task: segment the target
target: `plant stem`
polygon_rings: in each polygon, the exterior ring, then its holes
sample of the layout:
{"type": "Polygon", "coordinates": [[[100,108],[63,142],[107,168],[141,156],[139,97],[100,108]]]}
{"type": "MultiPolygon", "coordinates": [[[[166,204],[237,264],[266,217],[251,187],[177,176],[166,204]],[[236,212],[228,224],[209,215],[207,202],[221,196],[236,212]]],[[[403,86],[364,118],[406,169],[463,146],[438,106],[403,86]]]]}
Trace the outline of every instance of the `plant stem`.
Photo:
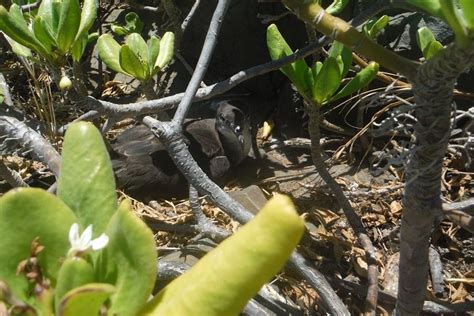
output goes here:
{"type": "Polygon", "coordinates": [[[377,278],[378,272],[376,262],[375,250],[369,237],[365,231],[363,224],[355,212],[340,186],[334,179],[329,172],[322,158],[322,150],[320,144],[321,135],[319,126],[322,119],[320,115],[319,106],[315,104],[308,102],[305,108],[309,118],[308,128],[311,140],[311,154],[313,162],[318,172],[321,177],[331,189],[339,204],[346,216],[350,225],[356,234],[358,239],[366,253],[366,259],[368,266],[368,287],[365,311],[365,314],[375,315],[375,310],[377,302],[378,284],[377,278]]]}

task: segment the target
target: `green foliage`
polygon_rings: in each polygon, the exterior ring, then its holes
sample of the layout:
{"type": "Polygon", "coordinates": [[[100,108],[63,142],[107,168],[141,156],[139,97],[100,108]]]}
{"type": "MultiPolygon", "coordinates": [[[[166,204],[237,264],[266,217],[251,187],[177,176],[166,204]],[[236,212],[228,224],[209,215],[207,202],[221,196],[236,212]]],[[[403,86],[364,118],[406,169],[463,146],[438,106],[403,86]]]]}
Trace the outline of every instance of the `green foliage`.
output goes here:
{"type": "Polygon", "coordinates": [[[111,29],[115,34],[119,36],[123,36],[128,35],[134,33],[140,33],[143,29],[144,24],[143,23],[139,16],[134,12],[130,12],[126,14],[125,19],[125,25],[120,25],[117,23],[113,23],[111,27],[111,29]]]}
{"type": "Polygon", "coordinates": [[[426,27],[423,27],[417,30],[417,42],[418,46],[422,52],[426,60],[430,59],[432,57],[441,50],[443,49],[443,45],[435,39],[433,34],[430,29],[426,27]]]}
{"type": "Polygon", "coordinates": [[[0,198],[0,228],[2,235],[0,242],[0,281],[5,282],[20,305],[25,304],[38,315],[98,315],[105,307],[110,315],[136,315],[140,313],[174,315],[184,315],[196,312],[207,315],[237,314],[265,283],[281,269],[300,239],[304,229],[304,225],[289,199],[282,196],[274,197],[253,220],[233,236],[220,245],[187,273],[173,282],[154,299],[147,303],[154,287],[157,272],[155,243],[152,231],[131,211],[128,202],[123,202],[117,209],[114,183],[110,161],[100,133],[91,123],[78,122],[71,125],[65,135],[57,197],[41,189],[26,188],[10,191],[0,198]]]}
{"type": "MultiPolygon", "coordinates": [[[[378,71],[378,64],[372,62],[367,67],[362,70],[346,85],[338,92],[340,86],[343,79],[349,71],[352,61],[352,55],[351,51],[340,43],[335,42],[329,51],[329,55],[322,63],[318,62],[310,69],[304,60],[298,60],[280,69],[292,82],[298,90],[304,97],[309,99],[318,106],[323,105],[349,95],[368,85],[375,77],[378,71]]],[[[277,26],[273,24],[267,28],[267,45],[272,59],[275,60],[292,54],[292,50],[279,32],[277,26]]]]}
{"type": "Polygon", "coordinates": [[[241,312],[248,300],[256,294],[264,283],[269,281],[282,267],[299,241],[304,230],[304,223],[295,210],[289,198],[281,195],[277,195],[271,199],[252,221],[247,224],[200,260],[193,268],[167,286],[151,301],[147,305],[141,314],[148,315],[209,315],[237,315],[241,312]]]}
{"type": "Polygon", "coordinates": [[[36,15],[31,17],[31,22],[27,22],[20,8],[17,4],[11,4],[9,12],[2,6],[0,6],[0,29],[8,36],[14,52],[22,56],[30,57],[31,53],[26,49],[31,49],[50,62],[58,66],[64,65],[66,56],[71,55],[75,61],[79,61],[87,43],[87,34],[95,20],[97,8],[95,0],[84,0],[82,10],[78,0],[42,0],[36,15]],[[13,42],[15,42],[22,46],[15,45],[13,42]]]}
{"type": "Polygon", "coordinates": [[[387,15],[384,15],[378,18],[375,17],[371,19],[366,23],[364,24],[363,29],[364,33],[370,38],[375,39],[378,33],[389,24],[389,19],[387,15]]]}
{"type": "Polygon", "coordinates": [[[99,37],[97,44],[98,48],[99,56],[106,65],[112,70],[126,74],[135,78],[141,81],[146,81],[151,80],[154,75],[160,71],[172,60],[174,48],[174,33],[168,32],[160,39],[152,35],[146,43],[140,34],[134,33],[127,36],[124,45],[120,45],[110,34],[105,34],[99,37]]]}
{"type": "Polygon", "coordinates": [[[325,9],[328,13],[332,15],[336,15],[342,12],[342,10],[346,7],[349,2],[349,0],[333,0],[333,2],[325,9]]]}

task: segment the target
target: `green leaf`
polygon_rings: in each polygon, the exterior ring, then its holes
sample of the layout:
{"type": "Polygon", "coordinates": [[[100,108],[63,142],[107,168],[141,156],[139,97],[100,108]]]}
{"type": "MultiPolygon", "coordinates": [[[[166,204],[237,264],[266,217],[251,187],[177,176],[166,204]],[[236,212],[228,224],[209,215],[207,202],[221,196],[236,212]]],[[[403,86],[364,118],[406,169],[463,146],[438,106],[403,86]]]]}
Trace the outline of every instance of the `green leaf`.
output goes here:
{"type": "Polygon", "coordinates": [[[418,46],[422,52],[424,55],[424,53],[430,42],[435,41],[435,38],[433,34],[429,28],[425,26],[426,27],[422,27],[417,30],[416,38],[418,46]]]}
{"type": "Polygon", "coordinates": [[[8,35],[4,34],[4,36],[7,41],[10,45],[12,49],[13,52],[19,56],[22,56],[27,58],[31,58],[32,56],[31,50],[28,48],[22,45],[11,39],[8,35]]]}
{"type": "Polygon", "coordinates": [[[92,224],[94,228],[95,235],[100,235],[105,229],[109,220],[116,210],[117,204],[116,199],[114,175],[108,153],[103,141],[102,135],[93,124],[86,122],[79,122],[71,124],[65,135],[63,147],[61,166],[61,171],[58,183],[57,195],[73,210],[78,218],[82,228],[92,224]]]}
{"type": "Polygon", "coordinates": [[[71,54],[73,58],[74,61],[79,62],[87,45],[89,41],[89,37],[87,33],[84,33],[81,39],[77,40],[74,44],[71,49],[71,54]]]}
{"type": "Polygon", "coordinates": [[[238,315],[245,306],[249,299],[255,296],[263,284],[269,281],[274,275],[280,271],[298,243],[304,230],[304,222],[299,216],[289,198],[282,195],[275,195],[252,220],[233,235],[224,241],[216,248],[203,257],[197,264],[184,274],[173,281],[162,290],[146,305],[139,315],[205,315],[209,316],[218,315],[238,315]]]}
{"type": "Polygon", "coordinates": [[[327,12],[332,15],[336,15],[342,12],[342,10],[346,7],[349,2],[349,0],[333,0],[333,2],[325,9],[326,11],[327,12]]]}
{"type": "Polygon", "coordinates": [[[474,1],[470,0],[459,0],[459,4],[464,16],[464,18],[468,28],[472,31],[474,28],[474,1]]]}
{"type": "Polygon", "coordinates": [[[444,49],[443,45],[438,41],[433,41],[431,42],[430,42],[424,53],[425,58],[428,60],[432,58],[434,56],[440,51],[444,49]]]}
{"type": "Polygon", "coordinates": [[[143,65],[139,57],[135,55],[134,51],[127,45],[123,45],[120,49],[119,56],[120,65],[123,70],[131,76],[132,76],[139,80],[143,81],[147,79],[147,74],[146,76],[147,69],[143,65]]]}
{"type": "Polygon", "coordinates": [[[0,198],[0,230],[2,234],[0,241],[0,279],[6,281],[18,299],[32,303],[32,299],[29,299],[34,285],[28,282],[24,275],[15,273],[21,261],[29,258],[32,241],[38,237],[40,245],[45,246],[38,256],[43,275],[51,281],[54,288],[61,260],[61,258],[65,257],[70,247],[68,240],[68,233],[71,226],[77,220],[71,209],[55,196],[43,190],[35,188],[23,188],[10,191],[0,198]]]}
{"type": "Polygon", "coordinates": [[[311,88],[314,84],[314,79],[316,78],[320,71],[323,65],[323,63],[319,61],[315,63],[311,69],[313,77],[313,85],[311,85],[311,88]]]}
{"type": "Polygon", "coordinates": [[[160,44],[159,53],[155,63],[155,71],[160,71],[172,60],[174,51],[174,42],[175,38],[173,33],[171,32],[166,32],[163,36],[160,41],[160,44]]]}
{"type": "Polygon", "coordinates": [[[430,29],[426,27],[422,27],[417,30],[417,43],[424,56],[426,60],[430,59],[433,56],[439,51],[443,49],[443,45],[435,39],[433,34],[430,29]]]}
{"type": "Polygon", "coordinates": [[[374,62],[370,62],[366,67],[356,74],[356,76],[349,81],[340,91],[328,100],[328,103],[350,95],[355,92],[368,85],[376,76],[379,68],[378,64],[374,62]]]}
{"type": "Polygon", "coordinates": [[[0,29],[13,40],[20,44],[33,50],[47,57],[49,54],[45,47],[39,42],[29,29],[19,7],[15,4],[11,4],[10,11],[9,13],[4,7],[0,5],[0,29]]]}
{"type": "Polygon", "coordinates": [[[148,78],[149,76],[149,69],[148,52],[148,48],[147,44],[141,35],[137,33],[133,33],[128,35],[125,41],[125,45],[127,45],[133,53],[139,59],[142,66],[141,69],[144,69],[145,77],[148,78]]]}
{"type": "MultiPolygon", "coordinates": [[[[272,23],[267,29],[267,44],[272,61],[273,60],[277,60],[290,55],[294,53],[293,52],[279,31],[276,25],[272,23]]],[[[295,86],[302,94],[306,94],[309,88],[308,84],[305,80],[305,75],[308,67],[304,59],[300,59],[290,64],[285,66],[280,69],[290,80],[295,86]]]]}
{"type": "Polygon", "coordinates": [[[112,35],[108,34],[103,34],[98,38],[97,43],[98,53],[100,58],[107,66],[109,68],[117,72],[125,73],[125,71],[121,68],[119,58],[119,54],[121,46],[114,39],[112,35]]]}
{"type": "Polygon", "coordinates": [[[54,294],[55,296],[55,309],[58,310],[61,301],[66,294],[68,292],[76,288],[94,281],[94,270],[91,264],[90,264],[85,260],[79,257],[75,257],[71,258],[67,258],[63,263],[59,271],[57,285],[56,285],[54,294]]]}
{"type": "Polygon", "coordinates": [[[123,202],[111,220],[107,228],[106,233],[109,238],[109,242],[106,248],[102,252],[99,259],[104,265],[99,274],[105,278],[103,281],[116,285],[116,291],[111,298],[112,303],[108,312],[111,315],[135,315],[143,306],[148,299],[154,286],[156,277],[157,267],[156,262],[157,256],[155,243],[153,235],[151,231],[132,211],[128,202],[123,202]]]}
{"type": "Polygon", "coordinates": [[[101,315],[100,310],[105,301],[106,301],[115,290],[114,286],[109,284],[91,283],[74,289],[67,293],[60,304],[59,311],[56,312],[60,316],[80,316],[101,315]]]}
{"type": "Polygon", "coordinates": [[[79,27],[80,21],[80,8],[78,0],[69,0],[69,4],[68,9],[65,13],[62,8],[60,18],[58,29],[59,29],[58,38],[58,47],[61,53],[64,54],[68,52],[73,44],[79,27]]]}
{"type": "Polygon", "coordinates": [[[89,30],[92,26],[93,25],[97,15],[97,7],[96,0],[84,0],[81,13],[80,24],[74,41],[78,41],[83,35],[83,34],[87,34],[89,30]]]}
{"type": "Polygon", "coordinates": [[[341,70],[341,78],[345,77],[349,71],[352,64],[352,51],[343,45],[342,43],[335,41],[332,45],[330,50],[329,51],[329,56],[338,58],[336,57],[340,56],[340,59],[337,60],[341,70]]]}
{"type": "Polygon", "coordinates": [[[160,40],[155,36],[151,36],[147,42],[148,50],[148,64],[150,71],[150,72],[153,76],[155,73],[155,68],[154,66],[160,50],[160,40]]]}
{"type": "Polygon", "coordinates": [[[332,57],[328,57],[324,62],[322,67],[315,79],[314,84],[312,88],[312,99],[319,105],[320,105],[335,93],[341,83],[342,79],[339,66],[336,58],[332,57]]]}
{"type": "Polygon", "coordinates": [[[33,31],[35,36],[43,45],[48,51],[52,51],[53,45],[54,47],[57,45],[56,41],[52,36],[51,32],[47,29],[48,27],[42,20],[41,16],[36,16],[33,20],[32,25],[33,31]]]}
{"type": "Polygon", "coordinates": [[[453,0],[445,1],[447,0],[441,0],[440,3],[441,7],[441,11],[443,15],[445,20],[454,32],[456,41],[459,44],[463,47],[470,41],[467,37],[466,31],[464,27],[461,23],[462,19],[459,10],[453,0]]]}
{"type": "Polygon", "coordinates": [[[125,15],[125,20],[126,24],[125,29],[130,33],[137,32],[135,33],[140,33],[143,29],[144,24],[143,23],[138,15],[134,12],[130,12],[125,15]]]}
{"type": "Polygon", "coordinates": [[[112,32],[119,36],[124,36],[128,34],[127,30],[123,27],[119,25],[112,24],[111,27],[112,32]]]}
{"type": "Polygon", "coordinates": [[[384,28],[388,25],[389,19],[387,15],[384,15],[379,18],[375,17],[369,20],[363,27],[363,29],[367,36],[373,39],[375,39],[378,33],[384,28]]]}
{"type": "Polygon", "coordinates": [[[408,4],[416,7],[424,11],[433,16],[440,17],[438,18],[443,18],[443,15],[441,11],[441,7],[440,0],[405,0],[404,2],[408,4]]]}
{"type": "Polygon", "coordinates": [[[42,17],[43,22],[47,24],[49,27],[52,35],[55,40],[57,39],[58,31],[59,20],[60,10],[59,12],[60,4],[60,0],[42,0],[38,10],[38,16],[42,17]]]}

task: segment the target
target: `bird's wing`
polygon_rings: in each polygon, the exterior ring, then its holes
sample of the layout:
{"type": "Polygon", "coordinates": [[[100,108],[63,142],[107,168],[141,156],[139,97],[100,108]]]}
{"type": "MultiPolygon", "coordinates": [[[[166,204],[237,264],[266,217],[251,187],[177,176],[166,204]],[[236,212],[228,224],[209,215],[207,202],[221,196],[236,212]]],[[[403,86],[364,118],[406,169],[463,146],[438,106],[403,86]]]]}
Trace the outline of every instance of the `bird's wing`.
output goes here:
{"type": "Polygon", "coordinates": [[[127,157],[148,156],[157,151],[165,150],[165,148],[161,142],[152,134],[148,127],[142,125],[138,125],[133,127],[126,130],[117,136],[115,140],[111,144],[113,150],[117,153],[123,156],[127,157]]]}

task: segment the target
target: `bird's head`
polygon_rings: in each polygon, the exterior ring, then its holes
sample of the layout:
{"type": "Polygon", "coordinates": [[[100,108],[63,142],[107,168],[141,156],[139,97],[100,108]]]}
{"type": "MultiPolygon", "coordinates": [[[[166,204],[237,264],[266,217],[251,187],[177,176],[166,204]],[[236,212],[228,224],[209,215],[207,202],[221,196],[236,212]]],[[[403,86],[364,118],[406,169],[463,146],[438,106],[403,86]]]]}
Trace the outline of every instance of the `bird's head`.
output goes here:
{"type": "Polygon", "coordinates": [[[241,110],[225,101],[221,101],[216,112],[216,128],[220,135],[221,141],[228,156],[233,164],[238,164],[248,155],[251,144],[251,136],[249,120],[241,110]]]}

